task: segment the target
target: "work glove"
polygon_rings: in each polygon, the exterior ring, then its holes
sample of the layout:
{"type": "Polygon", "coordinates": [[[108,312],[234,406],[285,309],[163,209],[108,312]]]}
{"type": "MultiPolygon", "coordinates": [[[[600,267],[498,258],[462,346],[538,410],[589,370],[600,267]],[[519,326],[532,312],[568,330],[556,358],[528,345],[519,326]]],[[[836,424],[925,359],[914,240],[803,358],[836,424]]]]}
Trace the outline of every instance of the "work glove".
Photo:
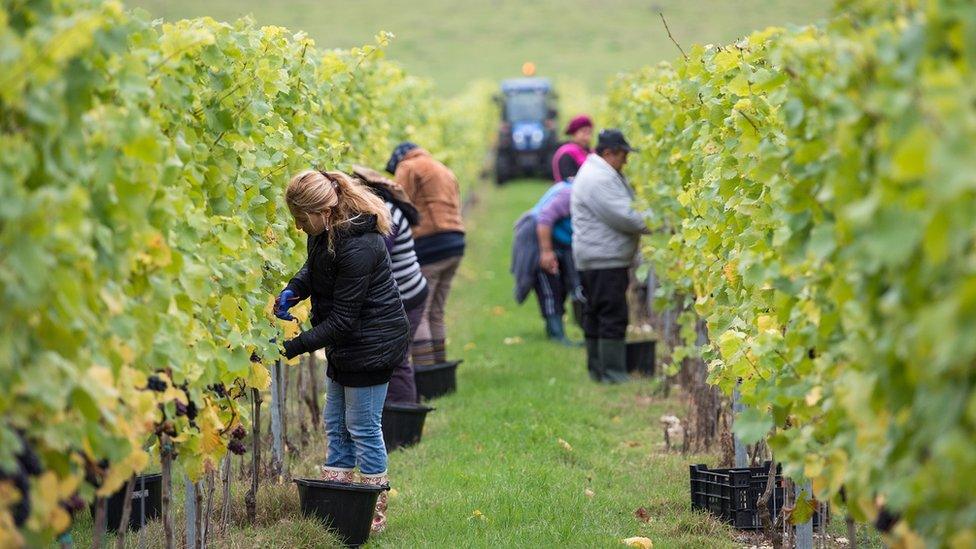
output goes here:
{"type": "Polygon", "coordinates": [[[284,289],[275,300],[274,307],[274,315],[280,319],[288,321],[295,320],[295,318],[287,311],[300,300],[291,289],[284,289]]]}

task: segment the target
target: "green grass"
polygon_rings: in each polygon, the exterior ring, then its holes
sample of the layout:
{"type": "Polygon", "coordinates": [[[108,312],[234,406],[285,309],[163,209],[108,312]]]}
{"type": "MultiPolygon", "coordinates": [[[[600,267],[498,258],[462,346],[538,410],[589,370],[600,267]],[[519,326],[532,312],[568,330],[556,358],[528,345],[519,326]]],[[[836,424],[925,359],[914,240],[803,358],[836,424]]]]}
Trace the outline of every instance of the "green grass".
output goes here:
{"type": "Polygon", "coordinates": [[[483,78],[496,79],[518,75],[523,61],[535,61],[540,75],[580,80],[592,91],[601,92],[607,79],[616,73],[675,58],[681,54],[667,36],[657,12],[663,11],[677,41],[687,50],[694,43],[723,43],[770,25],[803,24],[817,21],[829,12],[829,2],[798,0],[700,0],[693,2],[678,0],[606,0],[599,2],[591,0],[483,0],[476,2],[458,2],[454,0],[413,0],[409,2],[390,2],[386,0],[331,1],[325,0],[206,0],[133,0],[128,5],[144,7],[155,16],[170,19],[208,15],[226,21],[251,13],[259,24],[274,24],[308,32],[322,47],[349,47],[368,43],[379,29],[394,32],[397,37],[388,54],[415,74],[432,78],[443,93],[452,94],[464,88],[470,81],[483,78]]]}

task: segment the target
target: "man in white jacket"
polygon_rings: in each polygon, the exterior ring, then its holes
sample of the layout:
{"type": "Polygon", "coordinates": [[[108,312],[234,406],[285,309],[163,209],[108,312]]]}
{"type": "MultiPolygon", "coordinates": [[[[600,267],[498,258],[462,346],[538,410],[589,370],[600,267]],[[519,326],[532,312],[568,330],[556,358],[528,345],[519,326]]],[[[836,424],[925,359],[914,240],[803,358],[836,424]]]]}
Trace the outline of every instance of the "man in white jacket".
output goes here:
{"type": "Polygon", "coordinates": [[[599,382],[617,383],[627,380],[625,335],[629,317],[626,294],[629,282],[628,270],[633,264],[641,235],[648,232],[645,220],[633,207],[634,193],[621,171],[632,148],[618,129],[606,129],[599,134],[595,153],[588,156],[575,177],[571,199],[571,215],[573,230],[573,254],[581,280],[585,298],[583,322],[587,351],[587,368],[592,379],[599,382]]]}

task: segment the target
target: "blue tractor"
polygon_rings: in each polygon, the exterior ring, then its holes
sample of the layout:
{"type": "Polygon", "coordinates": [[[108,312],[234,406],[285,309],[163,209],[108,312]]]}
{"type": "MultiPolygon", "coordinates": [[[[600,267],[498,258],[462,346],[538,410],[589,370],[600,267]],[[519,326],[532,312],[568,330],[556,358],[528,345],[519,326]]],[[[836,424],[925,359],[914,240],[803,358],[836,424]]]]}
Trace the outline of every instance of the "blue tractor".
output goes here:
{"type": "Polygon", "coordinates": [[[501,93],[495,96],[501,108],[501,120],[495,158],[495,178],[499,185],[515,177],[532,176],[551,178],[551,158],[557,146],[556,121],[558,113],[555,105],[556,95],[549,80],[544,78],[519,78],[504,80],[501,85],[501,93]]]}

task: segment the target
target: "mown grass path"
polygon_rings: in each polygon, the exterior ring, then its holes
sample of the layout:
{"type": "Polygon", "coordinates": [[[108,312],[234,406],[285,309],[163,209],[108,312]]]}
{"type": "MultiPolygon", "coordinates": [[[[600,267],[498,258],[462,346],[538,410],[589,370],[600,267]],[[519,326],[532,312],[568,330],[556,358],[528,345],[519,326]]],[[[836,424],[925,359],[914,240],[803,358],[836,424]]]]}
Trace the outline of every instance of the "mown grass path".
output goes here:
{"type": "Polygon", "coordinates": [[[545,191],[542,182],[520,182],[500,188],[483,188],[467,218],[468,250],[449,303],[449,347],[452,357],[465,359],[458,372],[459,393],[435,401],[436,411],[430,414],[421,445],[390,455],[391,480],[397,491],[390,504],[390,529],[369,544],[376,547],[545,547],[549,546],[618,547],[622,538],[639,535],[651,538],[657,547],[731,547],[729,531],[710,518],[689,511],[687,463],[710,458],[665,452],[658,419],[664,412],[679,411],[677,405],[651,396],[650,384],[639,381],[616,387],[596,386],[587,379],[582,348],[566,348],[545,341],[534,301],[517,307],[512,298],[512,280],[508,271],[513,221],[545,191]],[[633,512],[643,506],[650,514],[650,522],[639,521],[633,512]]]}

